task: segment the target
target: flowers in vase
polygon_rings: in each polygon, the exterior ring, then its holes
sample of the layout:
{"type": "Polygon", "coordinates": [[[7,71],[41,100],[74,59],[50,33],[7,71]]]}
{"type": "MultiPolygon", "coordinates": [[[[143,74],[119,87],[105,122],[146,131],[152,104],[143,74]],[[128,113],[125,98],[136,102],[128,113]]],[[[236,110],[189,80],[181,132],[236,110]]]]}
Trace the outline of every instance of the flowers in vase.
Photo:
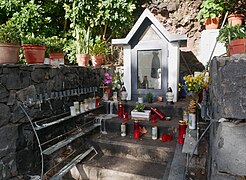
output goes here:
{"type": "Polygon", "coordinates": [[[192,91],[196,93],[198,93],[208,86],[209,77],[206,73],[202,73],[196,76],[190,75],[184,76],[184,81],[186,82],[182,85],[179,85],[180,87],[181,88],[187,91],[187,92],[191,92],[192,91]]]}

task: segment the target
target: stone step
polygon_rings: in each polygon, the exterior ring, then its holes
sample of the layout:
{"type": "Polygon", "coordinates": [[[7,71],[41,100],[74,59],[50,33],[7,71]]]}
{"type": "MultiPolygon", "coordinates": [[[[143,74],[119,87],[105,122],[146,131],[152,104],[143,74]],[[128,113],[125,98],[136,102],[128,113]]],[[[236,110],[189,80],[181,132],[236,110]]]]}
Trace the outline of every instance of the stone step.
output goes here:
{"type": "MultiPolygon", "coordinates": [[[[152,127],[155,126],[159,127],[158,128],[158,137],[162,137],[160,136],[164,133],[170,134],[174,134],[175,135],[178,129],[178,123],[181,119],[177,117],[173,118],[172,117],[170,121],[162,120],[158,120],[158,118],[156,123],[152,123],[151,121],[143,120],[139,121],[141,127],[145,127],[145,128],[147,131],[147,133],[143,136],[151,138],[152,131],[152,127]]],[[[101,129],[106,132],[109,133],[111,132],[120,133],[121,125],[122,123],[126,123],[126,131],[127,135],[132,136],[133,136],[134,128],[134,120],[123,120],[116,117],[111,119],[103,120],[102,123],[101,129]]]]}
{"type": "Polygon", "coordinates": [[[163,178],[168,176],[169,169],[167,168],[169,164],[160,164],[135,160],[134,160],[112,156],[103,156],[99,159],[94,159],[84,164],[81,164],[83,163],[77,165],[78,170],[83,178],[81,179],[100,180],[154,180],[163,179],[163,178]]]}
{"type": "Polygon", "coordinates": [[[104,155],[110,156],[114,156],[147,162],[153,162],[157,163],[164,164],[167,162],[172,160],[175,149],[176,143],[177,141],[175,137],[174,138],[171,142],[163,142],[158,139],[156,140],[152,140],[151,138],[144,136],[138,139],[136,139],[129,135],[125,137],[121,137],[119,133],[110,133],[106,134],[102,134],[96,135],[93,138],[93,144],[95,144],[99,146],[104,155]]]}

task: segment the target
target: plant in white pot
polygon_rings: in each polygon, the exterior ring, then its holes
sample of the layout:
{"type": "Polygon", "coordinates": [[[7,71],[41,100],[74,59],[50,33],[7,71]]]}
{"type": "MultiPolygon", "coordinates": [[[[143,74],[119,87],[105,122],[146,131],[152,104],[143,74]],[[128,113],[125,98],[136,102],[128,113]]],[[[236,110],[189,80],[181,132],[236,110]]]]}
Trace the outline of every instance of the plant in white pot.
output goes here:
{"type": "Polygon", "coordinates": [[[6,24],[2,24],[0,27],[0,64],[15,64],[17,63],[19,59],[20,45],[20,35],[19,28],[14,24],[11,21],[7,21],[6,24]]]}

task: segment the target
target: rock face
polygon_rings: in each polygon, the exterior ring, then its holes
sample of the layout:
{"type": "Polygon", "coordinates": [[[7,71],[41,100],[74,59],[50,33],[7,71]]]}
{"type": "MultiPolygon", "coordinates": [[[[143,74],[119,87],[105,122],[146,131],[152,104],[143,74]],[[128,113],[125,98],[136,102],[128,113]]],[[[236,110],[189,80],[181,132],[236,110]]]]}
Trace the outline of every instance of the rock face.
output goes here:
{"type": "MultiPolygon", "coordinates": [[[[38,149],[37,141],[30,125],[30,121],[34,121],[64,113],[69,112],[69,108],[73,103],[75,101],[82,101],[86,98],[92,97],[95,93],[78,94],[78,88],[99,87],[102,83],[103,73],[108,72],[112,74],[114,68],[89,68],[74,66],[62,66],[57,68],[47,65],[0,65],[0,135],[1,139],[0,148],[0,180],[15,179],[24,179],[26,175],[33,175],[33,173],[40,171],[40,153],[38,149]],[[68,97],[68,91],[71,96],[68,97]]],[[[97,88],[96,96],[102,94],[102,89],[97,88]]]]}
{"type": "Polygon", "coordinates": [[[226,57],[218,57],[213,59],[212,64],[210,70],[211,81],[210,96],[212,108],[214,115],[216,119],[220,118],[237,119],[246,119],[246,83],[245,85],[246,79],[245,73],[246,65],[246,54],[237,55],[230,57],[224,58],[226,57]]]}
{"type": "Polygon", "coordinates": [[[210,177],[211,180],[225,179],[231,180],[246,177],[246,156],[245,158],[246,150],[246,121],[245,123],[246,115],[246,78],[245,74],[246,64],[246,54],[238,54],[230,57],[217,57],[213,59],[210,68],[210,78],[211,80],[209,88],[210,102],[210,114],[213,120],[210,130],[210,157],[210,163],[211,168],[210,177]],[[227,119],[229,122],[215,122],[222,118],[227,119]],[[235,122],[241,122],[239,124],[235,122]]]}
{"type": "Polygon", "coordinates": [[[202,26],[200,22],[197,21],[196,17],[200,6],[202,1],[201,0],[195,1],[187,1],[165,0],[151,0],[153,1],[149,1],[142,5],[142,7],[150,9],[152,13],[156,14],[155,15],[167,30],[174,33],[183,34],[187,34],[188,37],[187,48],[182,49],[185,51],[191,51],[194,53],[193,54],[197,55],[198,50],[198,46],[201,35],[201,31],[204,27],[202,26]]]}

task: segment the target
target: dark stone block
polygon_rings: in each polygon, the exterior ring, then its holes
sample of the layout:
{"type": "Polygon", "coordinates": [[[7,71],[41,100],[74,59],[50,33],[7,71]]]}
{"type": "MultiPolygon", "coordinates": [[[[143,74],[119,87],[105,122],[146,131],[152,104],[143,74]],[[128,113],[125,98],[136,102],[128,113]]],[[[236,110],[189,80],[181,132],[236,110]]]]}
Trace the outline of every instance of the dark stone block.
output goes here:
{"type": "Polygon", "coordinates": [[[7,104],[9,106],[15,105],[14,104],[16,100],[16,91],[15,90],[11,90],[10,93],[7,104]]]}
{"type": "Polygon", "coordinates": [[[16,89],[16,90],[24,88],[28,86],[29,86],[30,82],[30,73],[26,71],[19,71],[19,69],[12,68],[14,69],[9,69],[8,77],[7,80],[6,84],[6,88],[10,90],[12,89],[16,89]]]}
{"type": "Polygon", "coordinates": [[[31,75],[32,81],[33,81],[37,83],[41,83],[49,79],[50,78],[49,74],[48,70],[49,71],[48,69],[38,69],[36,70],[32,72],[31,71],[31,75]]]}
{"type": "Polygon", "coordinates": [[[36,90],[34,85],[32,85],[28,87],[23,89],[16,92],[17,96],[17,99],[20,101],[24,103],[24,102],[27,103],[26,100],[27,102],[28,98],[36,98],[36,90]]]}
{"type": "Polygon", "coordinates": [[[1,84],[0,85],[0,99],[1,99],[5,98],[9,96],[9,93],[5,87],[1,84]]]}
{"type": "Polygon", "coordinates": [[[3,180],[8,180],[13,177],[16,176],[17,176],[17,171],[16,160],[15,156],[17,156],[13,153],[9,153],[8,155],[0,160],[0,179],[3,180]]]}
{"type": "MultiPolygon", "coordinates": [[[[17,105],[13,107],[13,112],[11,117],[10,122],[15,123],[21,123],[28,122],[28,120],[25,114],[22,109],[21,109],[19,105],[17,105]]],[[[29,113],[28,111],[27,113],[29,113]]]]}
{"type": "MultiPolygon", "coordinates": [[[[9,121],[11,115],[10,108],[6,105],[2,103],[0,103],[0,110],[1,108],[0,115],[0,127],[7,124],[9,121]]],[[[2,136],[0,136],[0,137],[4,137],[2,136]]]]}
{"type": "Polygon", "coordinates": [[[242,59],[235,59],[235,57],[228,58],[218,57],[213,59],[210,69],[211,82],[210,89],[210,98],[212,109],[214,114],[214,118],[219,118],[224,117],[222,118],[241,119],[246,119],[246,78],[245,74],[246,64],[246,60],[242,59]]]}
{"type": "Polygon", "coordinates": [[[16,125],[7,125],[9,126],[5,126],[1,128],[0,129],[0,137],[3,137],[1,138],[0,149],[0,159],[5,156],[6,156],[11,153],[14,153],[16,150],[16,144],[18,137],[18,126],[16,125]]]}

